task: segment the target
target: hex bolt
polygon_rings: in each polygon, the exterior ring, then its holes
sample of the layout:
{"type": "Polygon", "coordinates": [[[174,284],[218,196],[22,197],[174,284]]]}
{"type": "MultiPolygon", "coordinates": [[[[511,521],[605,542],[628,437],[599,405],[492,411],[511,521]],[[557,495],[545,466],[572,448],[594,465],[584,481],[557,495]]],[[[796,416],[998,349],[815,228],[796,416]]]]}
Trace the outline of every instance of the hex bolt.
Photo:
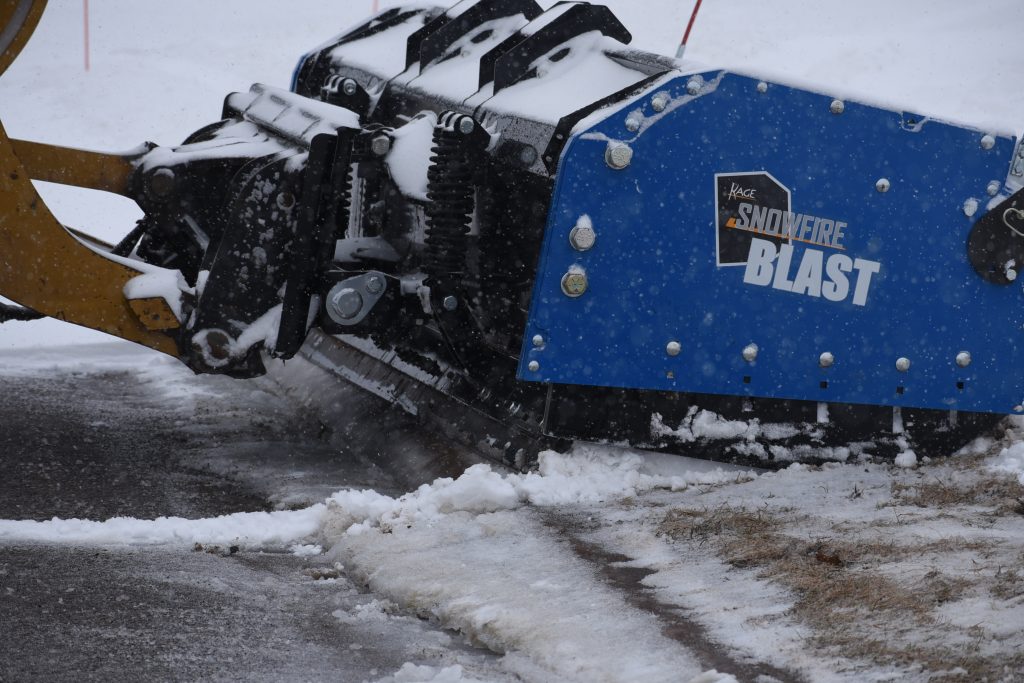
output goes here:
{"type": "Polygon", "coordinates": [[[569,272],[564,275],[561,282],[561,288],[564,294],[571,298],[579,298],[588,290],[588,280],[586,274],[582,272],[569,272]]]}
{"type": "Polygon", "coordinates": [[[624,170],[631,164],[634,154],[632,148],[622,142],[608,142],[605,156],[605,160],[608,166],[615,170],[624,170]]]}
{"type": "Polygon", "coordinates": [[[750,344],[743,349],[742,354],[743,358],[749,363],[753,363],[757,360],[759,352],[759,347],[755,344],[750,344]]]}
{"type": "Polygon", "coordinates": [[[1006,278],[1009,282],[1015,282],[1018,276],[1018,272],[1016,268],[1016,264],[1012,261],[1009,261],[1004,267],[1004,274],[1006,278]]]}
{"type": "Polygon", "coordinates": [[[594,247],[596,243],[596,232],[591,224],[582,223],[575,226],[571,231],[569,237],[571,246],[576,250],[582,252],[588,251],[594,247]]]}
{"type": "Polygon", "coordinates": [[[896,369],[900,372],[908,372],[911,367],[911,361],[905,357],[900,357],[896,362],[896,369]]]}
{"type": "Polygon", "coordinates": [[[383,277],[379,275],[372,275],[365,281],[365,288],[368,293],[372,295],[378,295],[385,290],[386,283],[383,277]]]}
{"type": "Polygon", "coordinates": [[[391,149],[392,143],[390,138],[386,135],[380,135],[373,138],[371,142],[371,151],[374,156],[378,157],[382,157],[388,154],[391,149]]]}
{"type": "Polygon", "coordinates": [[[972,357],[970,353],[966,351],[963,351],[956,355],[956,362],[958,366],[962,368],[966,368],[971,365],[972,361],[972,357]]]}
{"type": "Polygon", "coordinates": [[[350,78],[345,78],[342,84],[342,90],[345,95],[351,96],[355,95],[358,90],[358,85],[355,80],[350,78]]]}
{"type": "Polygon", "coordinates": [[[834,99],[830,106],[830,110],[832,114],[838,115],[844,113],[845,109],[845,104],[842,100],[838,99],[834,99]]]}
{"type": "Polygon", "coordinates": [[[541,366],[539,362],[535,360],[529,362],[528,367],[529,371],[535,373],[539,371],[541,366]]]}
{"type": "Polygon", "coordinates": [[[659,113],[664,111],[668,106],[670,99],[668,93],[658,93],[651,99],[651,105],[654,111],[659,113]]]}
{"type": "Polygon", "coordinates": [[[449,295],[444,298],[442,304],[445,310],[450,312],[455,311],[458,307],[458,299],[454,296],[449,295]]]}
{"type": "Polygon", "coordinates": [[[994,148],[996,141],[992,135],[986,134],[981,139],[980,144],[983,150],[990,150],[994,148]]]}
{"type": "Polygon", "coordinates": [[[668,356],[675,357],[680,355],[682,349],[681,344],[677,341],[670,341],[666,346],[666,352],[668,356]]]}
{"type": "Polygon", "coordinates": [[[538,153],[536,148],[530,145],[525,145],[522,149],[519,156],[521,162],[524,166],[531,167],[535,164],[538,158],[538,153]]]}
{"type": "Polygon", "coordinates": [[[977,213],[979,206],[978,200],[971,198],[964,202],[963,208],[964,214],[968,217],[973,217],[977,213]]]}
{"type": "Polygon", "coordinates": [[[762,81],[757,84],[756,88],[758,93],[763,94],[767,93],[768,89],[768,83],[762,81]]]}
{"type": "Polygon", "coordinates": [[[890,190],[891,186],[891,182],[886,178],[880,178],[876,183],[876,190],[880,193],[886,193],[890,190]]]}
{"type": "Polygon", "coordinates": [[[994,197],[999,193],[1002,188],[1002,183],[998,181],[991,181],[987,187],[987,192],[990,196],[994,197]]]}
{"type": "Polygon", "coordinates": [[[328,294],[328,312],[331,317],[345,321],[351,320],[357,317],[363,306],[363,299],[361,294],[356,290],[346,286],[342,287],[340,283],[328,294]]]}
{"type": "Polygon", "coordinates": [[[630,132],[638,132],[642,124],[641,119],[635,115],[631,115],[626,118],[625,124],[625,128],[630,132]]]}
{"type": "Polygon", "coordinates": [[[545,340],[543,336],[538,334],[533,337],[532,342],[534,347],[539,348],[543,347],[545,344],[545,340]]]}
{"type": "Polygon", "coordinates": [[[463,117],[459,123],[459,130],[462,134],[467,135],[471,134],[476,128],[476,121],[469,117],[463,117]]]}
{"type": "Polygon", "coordinates": [[[822,368],[829,368],[833,366],[835,361],[834,355],[830,352],[825,352],[820,355],[819,360],[819,366],[822,368]]]}
{"type": "Polygon", "coordinates": [[[690,96],[694,96],[698,95],[701,91],[703,87],[703,80],[699,77],[695,77],[690,80],[687,84],[687,92],[690,96]]]}

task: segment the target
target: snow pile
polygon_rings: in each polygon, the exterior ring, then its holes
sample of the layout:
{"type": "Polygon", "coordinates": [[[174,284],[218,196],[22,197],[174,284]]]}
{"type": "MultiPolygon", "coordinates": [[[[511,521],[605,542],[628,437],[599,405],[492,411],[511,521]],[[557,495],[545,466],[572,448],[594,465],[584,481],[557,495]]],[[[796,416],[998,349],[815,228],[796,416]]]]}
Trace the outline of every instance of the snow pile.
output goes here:
{"type": "Polygon", "coordinates": [[[1017,476],[1021,484],[1024,484],[1024,442],[1016,442],[1008,447],[1003,449],[997,457],[990,463],[989,467],[992,471],[1017,476]]]}
{"type": "Polygon", "coordinates": [[[408,662],[395,675],[382,678],[376,683],[486,683],[478,679],[465,677],[461,666],[457,665],[443,668],[436,668],[428,666],[419,666],[408,662]]]}
{"type": "Polygon", "coordinates": [[[515,509],[525,505],[552,507],[627,498],[656,489],[683,490],[692,484],[718,484],[736,480],[737,472],[719,467],[712,470],[702,469],[675,474],[647,473],[645,458],[636,453],[611,451],[594,446],[579,445],[573,453],[566,455],[550,451],[540,454],[539,471],[525,474],[500,475],[487,465],[474,465],[457,479],[439,479],[397,499],[371,491],[344,491],[334,494],[328,501],[330,519],[326,532],[358,534],[374,528],[392,529],[435,520],[441,516],[456,513],[477,515],[515,509]]]}
{"type": "Polygon", "coordinates": [[[193,520],[173,517],[164,517],[153,520],[141,520],[130,518],[115,518],[102,522],[97,521],[52,519],[47,521],[0,521],[0,542],[28,542],[88,545],[174,545],[211,544],[258,549],[283,549],[292,546],[294,541],[311,537],[320,529],[327,505],[319,504],[300,511],[240,513],[207,519],[193,520]]]}

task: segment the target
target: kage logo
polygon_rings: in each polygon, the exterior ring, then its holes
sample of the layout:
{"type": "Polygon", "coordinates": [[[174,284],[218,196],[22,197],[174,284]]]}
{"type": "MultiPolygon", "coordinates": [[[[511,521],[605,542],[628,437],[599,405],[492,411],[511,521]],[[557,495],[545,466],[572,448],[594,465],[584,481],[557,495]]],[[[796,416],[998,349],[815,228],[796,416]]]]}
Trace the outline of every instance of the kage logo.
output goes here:
{"type": "Polygon", "coordinates": [[[854,305],[867,306],[873,277],[881,272],[881,263],[847,256],[844,242],[849,223],[831,218],[793,212],[791,204],[791,194],[788,188],[767,172],[716,174],[716,230],[717,266],[744,266],[744,284],[765,287],[835,302],[844,302],[851,298],[854,305]]]}

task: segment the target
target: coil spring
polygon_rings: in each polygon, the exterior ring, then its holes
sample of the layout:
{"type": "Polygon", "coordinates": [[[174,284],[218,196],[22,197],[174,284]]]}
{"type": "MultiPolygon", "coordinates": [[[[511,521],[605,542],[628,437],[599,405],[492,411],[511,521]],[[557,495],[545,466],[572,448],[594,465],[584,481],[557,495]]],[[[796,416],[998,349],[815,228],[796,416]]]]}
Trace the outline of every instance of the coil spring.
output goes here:
{"type": "Polygon", "coordinates": [[[424,270],[432,279],[444,280],[459,279],[465,272],[467,259],[471,218],[475,208],[475,174],[474,163],[483,147],[482,142],[486,137],[471,117],[452,112],[446,112],[440,116],[434,130],[431,163],[428,173],[428,204],[425,211],[427,219],[424,270]]]}

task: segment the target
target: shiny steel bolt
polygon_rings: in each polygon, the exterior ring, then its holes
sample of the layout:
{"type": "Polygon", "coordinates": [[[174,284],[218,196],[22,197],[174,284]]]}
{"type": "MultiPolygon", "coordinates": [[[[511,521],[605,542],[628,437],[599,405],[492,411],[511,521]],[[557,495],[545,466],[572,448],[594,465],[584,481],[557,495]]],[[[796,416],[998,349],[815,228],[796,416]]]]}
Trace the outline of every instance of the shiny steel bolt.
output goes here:
{"type": "Polygon", "coordinates": [[[360,293],[349,287],[343,287],[338,286],[330,292],[328,298],[329,309],[328,311],[330,315],[344,321],[350,320],[356,317],[362,309],[363,303],[363,299],[360,293]]]}
{"type": "Polygon", "coordinates": [[[460,132],[465,135],[469,135],[474,131],[476,127],[476,123],[473,119],[468,117],[465,117],[460,120],[459,127],[460,132]]]}
{"type": "Polygon", "coordinates": [[[345,95],[350,96],[355,95],[358,89],[358,85],[356,81],[350,78],[348,78],[343,81],[342,86],[342,90],[345,95]]]}
{"type": "Polygon", "coordinates": [[[569,272],[564,275],[561,282],[561,287],[564,294],[571,298],[579,298],[588,290],[588,281],[584,272],[569,272]]]}
{"type": "Polygon", "coordinates": [[[911,361],[905,357],[900,357],[896,362],[896,369],[900,372],[908,372],[911,366],[911,361]]]}
{"type": "Polygon", "coordinates": [[[667,107],[670,101],[667,93],[659,93],[652,98],[651,105],[655,112],[663,112],[667,107]]]}
{"type": "Polygon", "coordinates": [[[767,93],[768,89],[768,84],[762,81],[757,84],[757,92],[763,94],[767,93]]]}
{"type": "Polygon", "coordinates": [[[886,193],[890,190],[891,186],[891,182],[886,178],[880,178],[876,183],[876,190],[880,193],[886,193]]]}
{"type": "Polygon", "coordinates": [[[392,143],[390,138],[385,135],[381,135],[372,139],[371,144],[371,152],[378,157],[383,157],[390,151],[392,143]]]}
{"type": "Polygon", "coordinates": [[[458,299],[454,296],[446,296],[442,302],[444,309],[450,312],[455,311],[458,307],[458,299]]]}
{"type": "Polygon", "coordinates": [[[842,100],[836,99],[831,102],[830,109],[831,113],[838,115],[844,113],[845,109],[845,104],[842,100]]]}
{"type": "Polygon", "coordinates": [[[596,232],[590,224],[583,223],[575,226],[571,231],[569,237],[571,246],[576,250],[582,252],[588,251],[593,248],[596,243],[596,232]]]}
{"type": "Polygon", "coordinates": [[[668,356],[674,357],[679,356],[682,349],[681,344],[677,341],[670,341],[666,346],[666,352],[668,356]]]}
{"type": "Polygon", "coordinates": [[[366,281],[365,288],[368,293],[372,295],[377,295],[384,291],[386,284],[384,278],[378,275],[371,275],[366,281]]]}
{"type": "Polygon", "coordinates": [[[972,361],[972,355],[968,352],[964,351],[959,353],[956,357],[956,362],[959,367],[965,368],[971,365],[972,361]]]}
{"type": "Polygon", "coordinates": [[[538,334],[533,337],[532,342],[534,347],[539,348],[543,347],[545,344],[545,340],[543,336],[538,334]]]}
{"type": "Polygon", "coordinates": [[[759,347],[755,344],[750,344],[743,349],[742,354],[743,357],[747,362],[752,363],[756,361],[759,353],[759,347]]]}
{"type": "Polygon", "coordinates": [[[540,363],[535,360],[529,362],[528,367],[529,371],[535,373],[540,370],[540,363]]]}
{"type": "Polygon", "coordinates": [[[687,93],[692,96],[696,96],[701,92],[703,85],[703,79],[697,77],[690,80],[687,84],[687,93]]]}
{"type": "Polygon", "coordinates": [[[995,138],[991,135],[986,134],[982,137],[980,142],[981,146],[984,150],[990,150],[994,147],[996,142],[995,138]]]}
{"type": "Polygon", "coordinates": [[[989,183],[987,189],[987,193],[991,196],[996,196],[1002,188],[1002,184],[998,181],[993,181],[989,183]]]}
{"type": "Polygon", "coordinates": [[[819,360],[819,366],[822,368],[829,368],[833,366],[835,361],[834,356],[831,352],[825,352],[820,355],[819,360]]]}
{"type": "Polygon", "coordinates": [[[628,145],[617,142],[609,142],[606,150],[605,159],[608,166],[613,169],[618,170],[624,170],[631,164],[633,157],[633,151],[628,145]]]}

